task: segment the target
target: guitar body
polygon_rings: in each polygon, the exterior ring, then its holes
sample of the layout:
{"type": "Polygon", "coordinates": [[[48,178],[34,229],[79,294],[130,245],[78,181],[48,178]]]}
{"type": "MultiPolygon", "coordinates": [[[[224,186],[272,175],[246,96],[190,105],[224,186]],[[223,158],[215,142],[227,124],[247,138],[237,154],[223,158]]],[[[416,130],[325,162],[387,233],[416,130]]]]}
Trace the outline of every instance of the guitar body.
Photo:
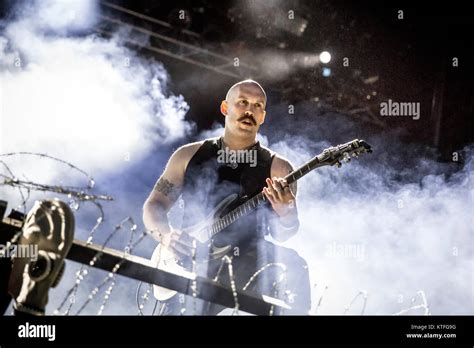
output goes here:
{"type": "MultiPolygon", "coordinates": [[[[214,245],[211,236],[209,235],[208,228],[210,226],[223,215],[238,201],[238,194],[232,194],[220,202],[213,210],[204,221],[192,226],[182,229],[183,234],[187,234],[196,240],[196,259],[202,262],[209,259],[213,260],[222,258],[231,250],[232,246],[228,245],[220,247],[214,245]]],[[[159,269],[182,276],[192,274],[184,268],[191,261],[180,259],[172,249],[166,247],[160,242],[152,254],[151,261],[159,269]]],[[[158,300],[165,301],[174,296],[178,292],[154,285],[153,290],[154,297],[158,300]]]]}

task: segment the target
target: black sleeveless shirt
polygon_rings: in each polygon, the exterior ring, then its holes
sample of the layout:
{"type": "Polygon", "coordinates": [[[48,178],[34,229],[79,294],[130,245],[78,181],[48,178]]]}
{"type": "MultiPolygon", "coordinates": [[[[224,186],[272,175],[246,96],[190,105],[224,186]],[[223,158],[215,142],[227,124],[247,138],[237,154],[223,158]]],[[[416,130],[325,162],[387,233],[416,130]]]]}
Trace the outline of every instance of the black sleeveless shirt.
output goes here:
{"type": "MultiPolygon", "coordinates": [[[[249,149],[256,152],[256,163],[231,163],[223,161],[220,155],[224,149],[222,138],[207,138],[191,159],[186,169],[182,191],[182,197],[184,204],[183,227],[188,227],[203,221],[222,200],[232,194],[237,194],[238,198],[227,211],[234,208],[262,191],[266,184],[265,179],[271,177],[271,164],[275,154],[270,150],[262,146],[258,142],[249,149]]],[[[242,250],[256,245],[264,236],[267,232],[266,216],[269,208],[264,206],[251,213],[240,218],[215,237],[214,242],[217,246],[230,244],[242,250]]]]}

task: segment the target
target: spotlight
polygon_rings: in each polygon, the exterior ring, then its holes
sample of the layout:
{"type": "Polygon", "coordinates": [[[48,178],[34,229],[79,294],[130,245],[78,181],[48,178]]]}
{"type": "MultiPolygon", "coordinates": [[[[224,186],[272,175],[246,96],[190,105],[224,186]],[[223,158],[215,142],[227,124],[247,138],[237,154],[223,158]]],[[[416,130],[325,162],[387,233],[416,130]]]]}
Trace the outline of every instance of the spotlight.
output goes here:
{"type": "Polygon", "coordinates": [[[331,56],[329,52],[325,51],[324,50],[321,54],[320,52],[319,58],[320,62],[324,64],[329,63],[331,59],[331,56]]]}
{"type": "Polygon", "coordinates": [[[322,75],[325,77],[329,77],[331,74],[331,69],[326,67],[325,66],[322,70],[322,75]]]}

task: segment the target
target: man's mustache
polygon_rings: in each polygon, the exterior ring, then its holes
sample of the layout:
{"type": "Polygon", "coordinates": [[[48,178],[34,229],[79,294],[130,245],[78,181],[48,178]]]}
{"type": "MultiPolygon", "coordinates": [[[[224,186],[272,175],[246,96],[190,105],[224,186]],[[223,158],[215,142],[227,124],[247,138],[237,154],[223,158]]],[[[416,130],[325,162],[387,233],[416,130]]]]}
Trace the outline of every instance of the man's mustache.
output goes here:
{"type": "Polygon", "coordinates": [[[248,115],[244,115],[238,119],[239,123],[241,121],[248,120],[254,125],[256,125],[256,121],[255,120],[252,116],[248,115]]]}

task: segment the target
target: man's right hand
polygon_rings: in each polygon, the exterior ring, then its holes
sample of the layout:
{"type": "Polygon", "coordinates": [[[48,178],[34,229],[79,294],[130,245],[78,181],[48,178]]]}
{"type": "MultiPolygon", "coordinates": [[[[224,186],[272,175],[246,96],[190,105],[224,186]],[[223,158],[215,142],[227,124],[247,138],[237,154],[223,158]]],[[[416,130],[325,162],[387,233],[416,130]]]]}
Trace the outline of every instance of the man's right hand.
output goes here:
{"type": "Polygon", "coordinates": [[[162,235],[161,242],[166,247],[174,251],[177,255],[181,257],[192,256],[193,252],[193,238],[186,233],[182,231],[178,230],[171,230],[171,232],[162,235]]]}

